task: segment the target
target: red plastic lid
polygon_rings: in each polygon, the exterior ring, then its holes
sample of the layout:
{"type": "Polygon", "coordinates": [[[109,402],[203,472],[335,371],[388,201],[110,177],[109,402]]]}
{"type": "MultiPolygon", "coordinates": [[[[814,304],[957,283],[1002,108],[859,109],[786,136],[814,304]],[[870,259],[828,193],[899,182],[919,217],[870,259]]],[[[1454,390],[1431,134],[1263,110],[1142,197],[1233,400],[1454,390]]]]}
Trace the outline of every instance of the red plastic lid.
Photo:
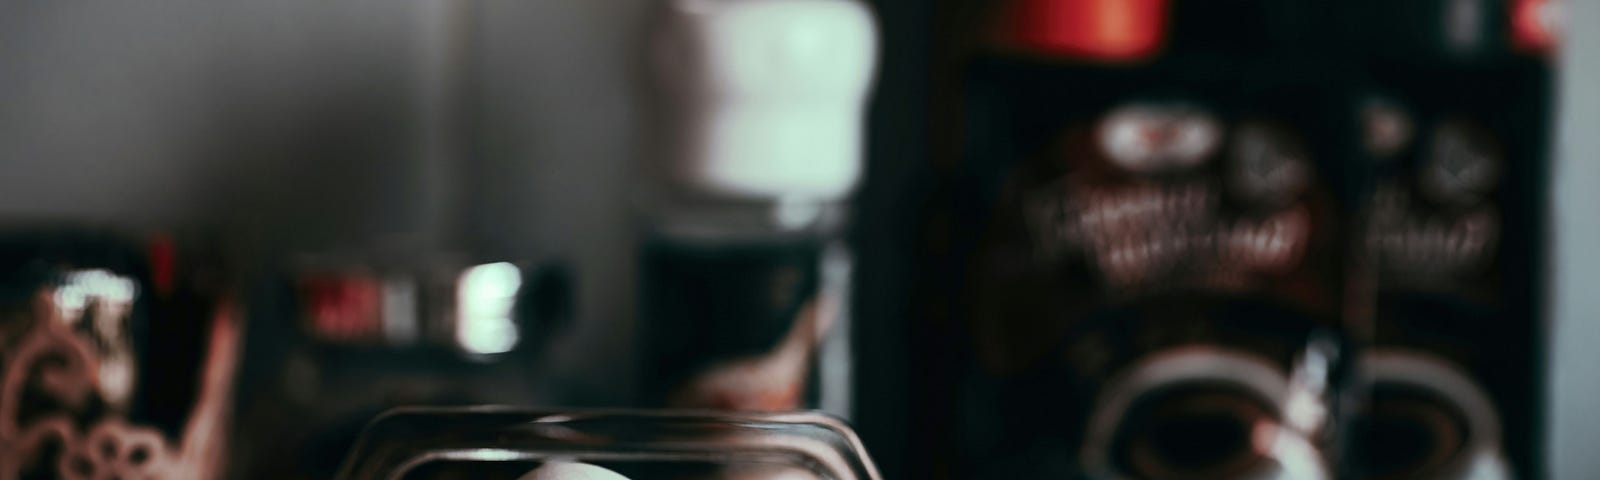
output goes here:
{"type": "Polygon", "coordinates": [[[1512,6],[1511,19],[1512,41],[1515,48],[1520,51],[1536,53],[1548,52],[1555,48],[1562,15],[1559,0],[1515,0],[1512,6]]]}
{"type": "Polygon", "coordinates": [[[1159,51],[1165,39],[1169,0],[1014,0],[1002,13],[998,35],[1000,43],[1029,52],[1102,61],[1135,61],[1149,58],[1159,51]]]}

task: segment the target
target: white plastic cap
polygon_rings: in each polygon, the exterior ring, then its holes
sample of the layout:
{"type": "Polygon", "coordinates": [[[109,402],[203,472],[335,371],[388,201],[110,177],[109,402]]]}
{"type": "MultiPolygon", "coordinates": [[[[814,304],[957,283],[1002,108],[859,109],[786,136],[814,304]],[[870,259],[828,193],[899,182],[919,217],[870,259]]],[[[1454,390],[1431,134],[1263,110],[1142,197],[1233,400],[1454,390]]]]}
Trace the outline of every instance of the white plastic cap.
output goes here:
{"type": "Polygon", "coordinates": [[[650,54],[667,102],[662,129],[667,136],[665,157],[674,180],[698,193],[742,198],[829,200],[847,196],[861,175],[864,110],[878,51],[875,26],[871,12],[856,0],[669,0],[650,54]]]}

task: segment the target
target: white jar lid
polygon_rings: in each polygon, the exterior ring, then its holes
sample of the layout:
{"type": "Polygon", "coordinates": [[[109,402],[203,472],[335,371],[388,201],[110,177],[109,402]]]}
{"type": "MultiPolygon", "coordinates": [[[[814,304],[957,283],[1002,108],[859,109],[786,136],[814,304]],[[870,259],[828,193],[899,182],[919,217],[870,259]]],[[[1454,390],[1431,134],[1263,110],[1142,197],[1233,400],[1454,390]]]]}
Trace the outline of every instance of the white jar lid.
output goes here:
{"type": "Polygon", "coordinates": [[[855,0],[671,0],[653,40],[652,59],[666,110],[661,117],[666,151],[661,154],[675,182],[698,193],[741,198],[804,198],[830,200],[846,196],[860,178],[865,105],[878,51],[875,27],[870,10],[855,0]]]}

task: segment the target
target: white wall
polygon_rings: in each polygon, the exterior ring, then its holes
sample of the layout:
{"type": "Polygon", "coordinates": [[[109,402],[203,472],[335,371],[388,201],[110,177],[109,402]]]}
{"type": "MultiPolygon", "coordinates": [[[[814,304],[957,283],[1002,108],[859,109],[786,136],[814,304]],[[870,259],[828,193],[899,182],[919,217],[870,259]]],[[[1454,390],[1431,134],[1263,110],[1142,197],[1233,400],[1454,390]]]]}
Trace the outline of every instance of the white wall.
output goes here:
{"type": "Polygon", "coordinates": [[[1554,241],[1550,263],[1553,283],[1551,314],[1553,323],[1550,376],[1549,447],[1552,479],[1594,478],[1600,474],[1600,456],[1594,452],[1600,441],[1600,360],[1600,53],[1600,1],[1570,0],[1565,2],[1567,32],[1558,97],[1562,99],[1559,109],[1552,187],[1553,210],[1551,214],[1554,241]]]}
{"type": "Polygon", "coordinates": [[[482,88],[477,109],[480,165],[469,175],[477,218],[473,232],[483,251],[535,258],[569,258],[577,272],[579,320],[568,341],[550,353],[555,374],[547,387],[562,395],[552,397],[562,402],[609,403],[629,400],[632,375],[632,321],[635,298],[633,231],[629,223],[628,188],[635,156],[647,153],[636,149],[636,101],[632,76],[637,33],[649,0],[485,0],[479,4],[479,72],[482,88]]]}
{"type": "Polygon", "coordinates": [[[403,142],[416,127],[412,92],[416,79],[409,69],[415,49],[405,32],[415,29],[417,5],[383,0],[238,2],[178,0],[158,2],[11,2],[0,22],[0,214],[121,220],[140,225],[175,225],[214,222],[274,231],[294,228],[299,238],[324,240],[358,233],[408,229],[421,187],[417,159],[403,142]]]}

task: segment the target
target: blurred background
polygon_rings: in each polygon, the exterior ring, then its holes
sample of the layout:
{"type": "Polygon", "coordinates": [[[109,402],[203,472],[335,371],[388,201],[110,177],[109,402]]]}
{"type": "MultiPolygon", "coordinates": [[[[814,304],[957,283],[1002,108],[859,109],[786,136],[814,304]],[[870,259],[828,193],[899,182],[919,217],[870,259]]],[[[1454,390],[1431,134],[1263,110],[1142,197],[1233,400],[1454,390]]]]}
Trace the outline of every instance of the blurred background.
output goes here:
{"type": "MultiPolygon", "coordinates": [[[[641,366],[653,339],[695,334],[699,324],[666,327],[679,333],[640,335],[650,314],[656,215],[639,193],[650,162],[675,150],[649,140],[658,127],[647,52],[661,2],[653,0],[429,0],[70,2],[0,1],[0,216],[14,222],[67,221],[142,233],[159,231],[224,247],[249,304],[238,377],[228,477],[327,478],[361,425],[387,405],[501,403],[553,407],[639,407],[653,391],[641,366]],[[514,262],[545,315],[522,330],[518,353],[494,360],[304,347],[296,328],[309,271],[431,270],[514,262]],[[340,433],[324,435],[285,430],[331,426],[340,433]],[[298,465],[276,463],[315,450],[298,465]]],[[[838,399],[813,398],[794,406],[822,406],[851,420],[887,478],[914,478],[927,454],[911,437],[921,423],[957,421],[939,414],[918,369],[939,368],[941,328],[922,328],[936,288],[927,286],[930,216],[949,189],[937,159],[950,154],[942,124],[981,113],[950,107],[952,59],[965,54],[963,19],[1005,2],[873,2],[868,2],[876,43],[862,114],[861,175],[847,204],[848,225],[821,235],[850,250],[847,338],[835,367],[846,371],[838,399]]],[[[1600,4],[1570,0],[1560,5],[1561,44],[1551,53],[1548,140],[1547,208],[1517,213],[1547,219],[1531,260],[1544,266],[1544,290],[1536,293],[1548,331],[1534,375],[1542,375],[1539,475],[1548,478],[1588,478],[1600,471],[1600,459],[1587,452],[1600,433],[1600,418],[1590,412],[1600,386],[1591,366],[1600,363],[1600,297],[1590,292],[1600,270],[1600,216],[1599,163],[1600,67],[1600,4]]]]}

